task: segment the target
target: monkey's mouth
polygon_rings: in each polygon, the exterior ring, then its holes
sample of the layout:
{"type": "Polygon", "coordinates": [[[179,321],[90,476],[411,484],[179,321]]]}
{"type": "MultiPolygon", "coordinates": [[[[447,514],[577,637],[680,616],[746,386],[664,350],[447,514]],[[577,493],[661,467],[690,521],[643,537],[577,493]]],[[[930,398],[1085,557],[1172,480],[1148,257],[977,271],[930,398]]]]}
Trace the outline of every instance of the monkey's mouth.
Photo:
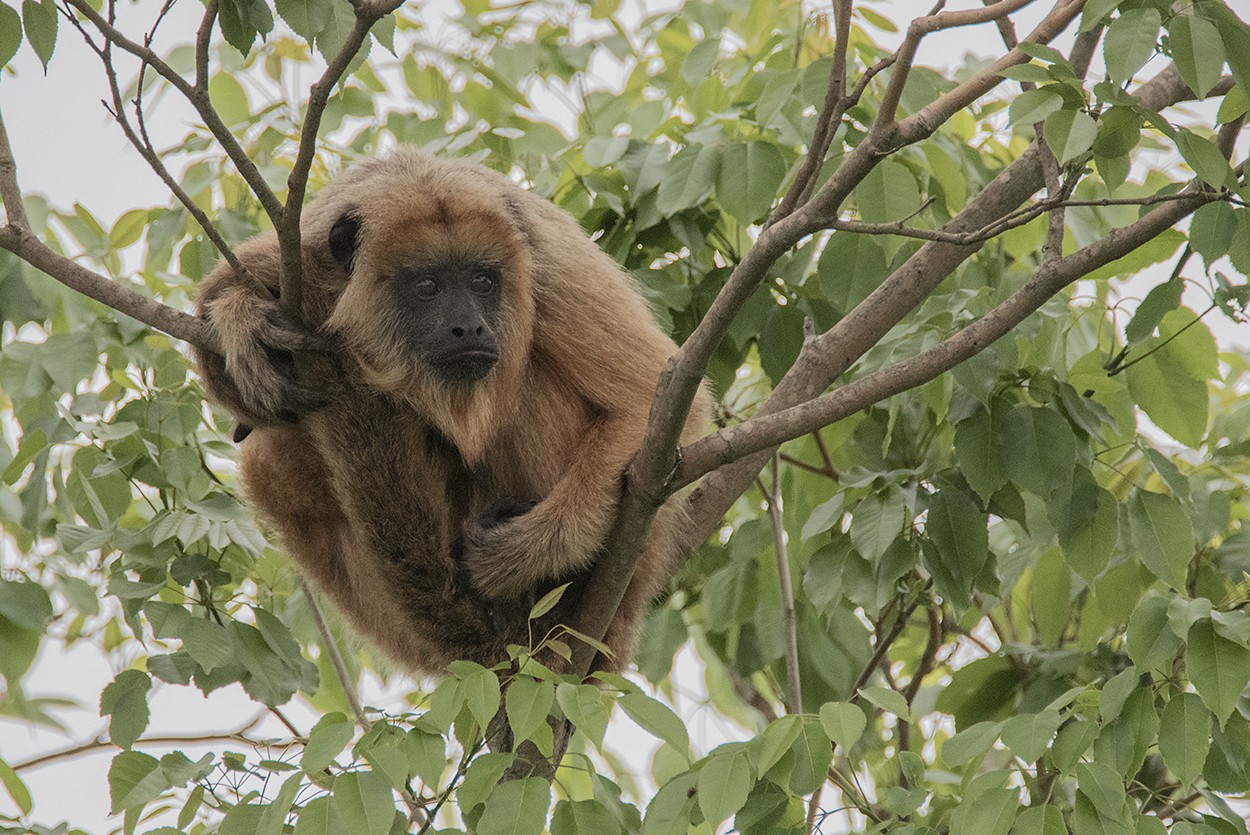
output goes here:
{"type": "Polygon", "coordinates": [[[497,351],[482,349],[472,349],[444,355],[435,364],[435,370],[439,377],[450,383],[470,384],[478,382],[485,378],[498,362],[499,356],[497,351]]]}

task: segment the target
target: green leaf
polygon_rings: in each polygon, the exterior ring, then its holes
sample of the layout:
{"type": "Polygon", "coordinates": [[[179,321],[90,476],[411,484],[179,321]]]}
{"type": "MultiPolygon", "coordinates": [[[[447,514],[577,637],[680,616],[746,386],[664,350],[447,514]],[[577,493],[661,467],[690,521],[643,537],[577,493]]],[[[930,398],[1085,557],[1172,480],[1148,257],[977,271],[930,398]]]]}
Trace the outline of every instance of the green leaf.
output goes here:
{"type": "Polygon", "coordinates": [[[925,525],[926,535],[936,548],[937,557],[958,588],[945,591],[965,597],[971,592],[975,580],[985,566],[989,555],[986,517],[966,494],[955,488],[943,488],[931,497],[925,525]]]}
{"type": "Polygon", "coordinates": [[[556,692],[556,698],[566,717],[583,733],[588,737],[597,748],[601,747],[606,730],[608,718],[608,709],[603,703],[601,691],[592,685],[573,685],[566,682],[558,685],[556,692]]]}
{"type": "Polygon", "coordinates": [[[395,802],[390,787],[382,777],[371,771],[342,772],[335,777],[333,785],[333,807],[350,831],[359,835],[388,835],[395,817],[395,802]]]}
{"type": "Polygon", "coordinates": [[[1018,817],[1011,831],[1011,835],[1067,835],[1068,829],[1064,822],[1063,814],[1058,807],[1051,805],[1042,805],[1025,809],[1018,817]]]}
{"type": "Polygon", "coordinates": [[[138,670],[125,670],[103,689],[100,699],[100,716],[110,716],[109,732],[111,741],[120,748],[127,749],[131,747],[147,727],[149,719],[147,695],[151,685],[151,677],[138,670]]]}
{"type": "Polygon", "coordinates": [[[5,3],[0,2],[0,69],[4,68],[17,53],[23,40],[23,29],[21,17],[17,11],[5,3]]]}
{"type": "Polygon", "coordinates": [[[1153,8],[1138,8],[1123,12],[1107,29],[1104,41],[1104,59],[1107,71],[1113,81],[1120,84],[1130,80],[1134,75],[1153,55],[1162,23],[1162,19],[1158,10],[1153,8]]]}
{"type": "Polygon", "coordinates": [[[551,835],[582,835],[582,833],[595,833],[595,835],[620,835],[624,831],[618,819],[608,807],[596,800],[585,800],[577,801],[561,800],[556,804],[551,821],[551,835]]]}
{"type": "Polygon", "coordinates": [[[830,702],[821,706],[819,713],[821,725],[829,739],[845,754],[862,737],[867,725],[867,720],[862,710],[857,706],[843,702],[830,702]]]}
{"type": "Polygon", "coordinates": [[[266,807],[255,830],[253,835],[282,835],[285,820],[294,802],[297,793],[303,783],[303,774],[296,773],[287,778],[272,803],[266,807]]]}
{"type": "Polygon", "coordinates": [[[324,29],[332,17],[332,13],[326,0],[275,0],[275,7],[278,14],[295,33],[311,43],[324,29]]]}
{"type": "Polygon", "coordinates": [[[53,615],[53,607],[48,592],[41,586],[33,582],[0,580],[0,614],[17,626],[35,630],[44,630],[53,615]]]}
{"type": "MultiPolygon", "coordinates": [[[[1019,790],[994,787],[985,788],[974,794],[971,788],[964,800],[956,809],[951,819],[951,830],[966,835],[1007,835],[1011,828],[1019,805],[1019,790]]],[[[1006,775],[989,774],[980,776],[979,780],[997,783],[1006,775]]]]}
{"type": "Polygon", "coordinates": [[[1047,144],[1061,164],[1066,163],[1082,155],[1092,147],[1098,131],[1097,123],[1085,112],[1073,110],[1060,110],[1046,117],[1044,124],[1044,133],[1047,144]]]}
{"type": "Polygon", "coordinates": [[[1083,33],[1092,29],[1098,24],[1104,20],[1106,16],[1118,6],[1121,0],[1088,0],[1083,10],[1079,32],[1083,33]]]}
{"type": "Polygon", "coordinates": [[[871,563],[876,563],[902,531],[905,507],[901,493],[895,489],[872,493],[861,500],[853,510],[849,538],[863,557],[871,563]]]}
{"type": "Polygon", "coordinates": [[[1222,188],[1236,181],[1230,165],[1214,142],[1182,127],[1178,132],[1176,139],[1177,148],[1184,160],[1201,180],[1216,188],[1222,188]]]}
{"type": "Polygon", "coordinates": [[[1135,609],[1128,624],[1126,647],[1128,654],[1139,672],[1146,672],[1153,669],[1170,668],[1172,659],[1182,642],[1168,626],[1168,600],[1162,596],[1146,597],[1135,609]]]}
{"type": "Polygon", "coordinates": [[[54,0],[24,0],[22,8],[22,18],[27,39],[44,67],[45,72],[55,47],[58,28],[58,17],[54,0]]]}
{"type": "MultiPolygon", "coordinates": [[[[246,92],[241,83],[229,72],[223,70],[215,74],[209,81],[209,93],[212,104],[226,125],[239,125],[247,122],[251,116],[251,109],[246,92]]],[[[223,6],[231,1],[224,0],[223,6]]]]}
{"type": "Polygon", "coordinates": [[[1158,742],[1159,750],[1169,768],[1183,784],[1190,785],[1200,776],[1211,745],[1211,714],[1203,704],[1200,697],[1191,693],[1179,693],[1169,701],[1162,712],[1158,742]]]}
{"type": "Polygon", "coordinates": [[[1061,716],[1057,710],[1045,710],[1035,714],[1022,714],[1011,718],[1004,723],[1001,735],[1003,743],[1025,762],[1032,763],[1041,758],[1063,721],[1061,716]]]}
{"type": "Polygon", "coordinates": [[[312,774],[324,771],[346,747],[355,734],[355,726],[343,713],[333,712],[325,715],[319,720],[310,732],[308,742],[303,751],[300,763],[301,767],[306,773],[312,774]]]}
{"type": "Polygon", "coordinates": [[[528,616],[528,620],[534,620],[541,617],[555,607],[562,597],[571,583],[565,583],[554,588],[537,601],[532,608],[528,616]]]}
{"type": "Polygon", "coordinates": [[[1126,669],[1114,676],[1105,683],[1099,695],[1099,714],[1104,724],[1114,721],[1120,714],[1126,701],[1139,685],[1140,676],[1133,669],[1126,669]]]}
{"type": "Polygon", "coordinates": [[[1169,47],[1177,68],[1185,82],[1200,98],[1204,98],[1220,79],[1225,59],[1224,44],[1216,24],[1196,15],[1177,14],[1168,22],[1169,38],[1169,47]]]}
{"type": "Polygon", "coordinates": [[[1072,569],[1088,583],[1092,583],[1108,565],[1119,538],[1119,522],[1118,503],[1113,495],[1099,487],[1097,502],[1093,517],[1076,528],[1063,546],[1065,556],[1072,569]]]}
{"type": "Polygon", "coordinates": [[[116,814],[130,808],[140,807],[157,798],[170,787],[166,778],[159,766],[159,761],[149,755],[134,751],[123,751],[114,757],[110,765],[108,777],[112,813],[116,814]]]}
{"type": "Polygon", "coordinates": [[[748,743],[748,751],[758,775],[765,775],[789,751],[803,729],[804,723],[801,717],[790,715],[779,717],[771,722],[763,732],[748,743]]]}
{"type": "Polygon", "coordinates": [[[686,835],[690,827],[691,815],[697,805],[695,799],[697,775],[684,772],[666,783],[653,797],[648,805],[642,829],[642,835],[686,835]]]}
{"type": "Polygon", "coordinates": [[[730,753],[718,754],[714,751],[698,775],[697,800],[707,822],[715,829],[724,820],[738,811],[746,802],[754,781],[745,745],[734,743],[730,753]]]}
{"type": "Polygon", "coordinates": [[[1058,487],[1070,481],[1072,476],[1072,464],[1076,454],[1076,442],[1071,427],[1058,412],[1048,408],[1016,407],[1007,414],[998,440],[1000,445],[999,458],[1007,469],[1010,480],[1018,486],[1046,499],[1058,487]]]}
{"type": "Polygon", "coordinates": [[[659,207],[666,217],[698,204],[712,192],[721,163],[721,155],[715,148],[693,143],[679,151],[665,166],[658,195],[659,207]]]}
{"type": "Polygon", "coordinates": [[[460,689],[465,701],[466,705],[481,729],[485,730],[499,709],[501,702],[501,692],[498,678],[493,670],[481,669],[462,679],[460,689]]]}
{"type": "Polygon", "coordinates": [[[1062,774],[1070,773],[1080,758],[1094,743],[1098,735],[1098,724],[1092,721],[1074,720],[1062,727],[1057,735],[1048,755],[1051,765],[1062,774]]]}
{"type": "Polygon", "coordinates": [[[786,174],[786,164],[776,144],[757,141],[748,143],[736,143],[726,148],[717,178],[716,197],[721,206],[742,224],[750,224],[760,219],[768,212],[786,174]]]}
{"type": "Polygon", "coordinates": [[[1108,766],[1099,762],[1080,763],[1075,767],[1078,783],[1078,791],[1088,799],[1100,815],[1113,819],[1118,818],[1125,802],[1125,791],[1120,775],[1108,766]]]}
{"type": "Polygon", "coordinates": [[[1202,257],[1208,267],[1215,261],[1228,254],[1239,225],[1236,210],[1227,202],[1219,201],[1201,206],[1193,215],[1189,231],[1190,246],[1202,257]]]}
{"type": "Polygon", "coordinates": [[[955,452],[961,469],[969,484],[983,501],[987,501],[1008,482],[1007,468],[1001,457],[1002,448],[1000,433],[1006,431],[1003,425],[1008,411],[1000,407],[993,407],[989,410],[979,410],[956,425],[955,452]]]}
{"type": "Polygon", "coordinates": [[[6,791],[23,815],[29,815],[33,807],[32,798],[28,789],[15,770],[6,761],[0,760],[0,784],[4,785],[6,791]]]}
{"type": "Polygon", "coordinates": [[[1188,566],[1194,553],[1195,543],[1192,527],[1187,514],[1176,500],[1165,495],[1137,489],[1129,502],[1129,516],[1130,530],[1137,553],[1143,563],[1151,572],[1175,589],[1184,590],[1188,566]]]}
{"type": "Polygon", "coordinates": [[[801,539],[806,540],[816,535],[830,530],[835,524],[839,522],[844,512],[845,493],[839,492],[832,498],[813,509],[803,527],[801,534],[801,539]]]}
{"type": "Polygon", "coordinates": [[[1034,568],[1030,592],[1031,608],[1041,641],[1045,647],[1056,647],[1070,616],[1071,572],[1061,549],[1052,546],[1044,551],[1034,568]]]}
{"type": "Polygon", "coordinates": [[[496,786],[487,800],[485,809],[476,828],[477,835],[531,835],[543,832],[550,800],[550,785],[540,777],[531,777],[523,779],[509,781],[496,786]]]}
{"type": "Polygon", "coordinates": [[[446,767],[446,741],[443,736],[417,727],[408,731],[405,746],[411,770],[429,787],[434,788],[438,786],[443,772],[446,767]]]}
{"type": "Polygon", "coordinates": [[[346,825],[334,806],[332,796],[322,796],[309,801],[301,810],[294,831],[294,835],[340,835],[347,830],[346,825]]]}
{"type": "Polygon", "coordinates": [[[624,694],[617,702],[629,717],[646,731],[666,742],[678,752],[686,752],[689,748],[689,739],[685,724],[670,708],[658,701],[640,692],[624,694]]]}
{"type": "Polygon", "coordinates": [[[993,745],[997,741],[1004,726],[1003,722],[983,722],[975,724],[959,732],[945,742],[941,748],[941,760],[953,768],[960,768],[980,759],[993,745]]]}
{"type": "Polygon", "coordinates": [[[790,750],[794,756],[794,767],[790,775],[789,788],[797,795],[808,795],[825,782],[828,776],[828,769],[832,756],[832,746],[823,731],[817,724],[805,721],[790,750]]]}
{"type": "Polygon", "coordinates": [[[1126,342],[1131,345],[1150,337],[1165,315],[1179,307],[1185,283],[1178,278],[1155,285],[1138,307],[1133,317],[1125,329],[1126,342]]]}
{"type": "Polygon", "coordinates": [[[506,713],[516,741],[530,739],[538,728],[544,724],[555,697],[555,686],[551,682],[522,677],[517,677],[508,688],[506,695],[506,713]]]}
{"type": "Polygon", "coordinates": [[[1225,723],[1235,707],[1238,699],[1250,680],[1250,650],[1217,634],[1211,621],[1203,620],[1194,624],[1189,632],[1186,665],[1189,678],[1202,700],[1221,726],[1225,723]]]}
{"type": "Polygon", "coordinates": [[[1031,127],[1062,108],[1065,99],[1049,86],[1024,91],[1013,99],[1009,109],[1009,121],[1014,126],[1026,126],[1031,127]]]}
{"type": "Polygon", "coordinates": [[[883,687],[867,687],[859,689],[859,694],[865,699],[880,708],[894,714],[905,721],[911,721],[911,712],[905,698],[898,692],[892,689],[883,687]]]}
{"type": "Polygon", "coordinates": [[[920,209],[922,202],[916,178],[908,167],[891,159],[885,159],[872,169],[856,188],[854,193],[858,209],[863,220],[872,223],[882,223],[899,221],[912,215],[920,209]]]}

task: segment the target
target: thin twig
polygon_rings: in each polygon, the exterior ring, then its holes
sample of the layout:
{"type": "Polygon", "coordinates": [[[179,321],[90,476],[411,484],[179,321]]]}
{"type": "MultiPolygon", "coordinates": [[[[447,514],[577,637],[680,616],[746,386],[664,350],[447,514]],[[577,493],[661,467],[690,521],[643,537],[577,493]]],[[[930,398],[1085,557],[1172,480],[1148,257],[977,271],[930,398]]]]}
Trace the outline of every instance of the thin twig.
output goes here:
{"type": "Polygon", "coordinates": [[[778,456],[774,454],[772,469],[772,489],[765,495],[773,531],[775,558],[780,588],[787,677],[786,698],[786,709],[789,714],[796,715],[802,712],[802,695],[798,649],[797,624],[793,585],[786,541],[782,508],[781,473],[778,456]]]}
{"type": "Polygon", "coordinates": [[[321,77],[311,87],[295,161],[287,180],[288,192],[280,223],[276,221],[281,254],[280,295],[284,309],[298,320],[302,310],[302,252],[300,222],[309,173],[315,156],[316,144],[322,117],[331,93],[362,46],[374,24],[402,4],[403,0],[383,0],[373,3],[362,0],[352,0],[355,22],[344,43],[321,77]]]}
{"type": "Polygon", "coordinates": [[[209,99],[207,88],[201,89],[191,84],[150,48],[137,43],[127,37],[96,11],[87,0],[64,0],[93,25],[108,42],[148,64],[192,105],[248,185],[275,226],[280,224],[282,216],[282,205],[259,171],[230,129],[222,120],[209,99]]]}
{"type": "Polygon", "coordinates": [[[321,639],[323,647],[327,653],[358,725],[365,730],[372,726],[365,714],[354,681],[348,672],[335,640],[323,616],[313,591],[301,576],[297,581],[306,601],[321,639]]]}
{"type": "Polygon", "coordinates": [[[209,68],[209,50],[213,26],[218,13],[218,0],[208,0],[201,23],[197,31],[195,46],[196,65],[195,89],[206,92],[208,88],[209,68]]]}
{"type": "Polygon", "coordinates": [[[0,193],[6,213],[7,225],[22,230],[29,230],[30,226],[17,176],[17,169],[2,114],[0,114],[0,193]]]}
{"type": "MultiPolygon", "coordinates": [[[[247,283],[253,292],[263,298],[272,299],[272,295],[264,285],[253,277],[248,269],[237,257],[206,213],[197,205],[172,175],[159,156],[148,136],[142,105],[144,81],[143,70],[148,66],[146,62],[141,65],[136,95],[132,103],[135,111],[137,132],[125,114],[123,97],[111,54],[112,44],[106,41],[104,48],[96,50],[103,64],[114,105],[108,109],[129,142],[200,226],[206,236],[238,276],[247,283]]],[[[91,46],[96,48],[80,25],[79,30],[91,46]]],[[[172,4],[166,3],[166,10],[172,4]]]]}

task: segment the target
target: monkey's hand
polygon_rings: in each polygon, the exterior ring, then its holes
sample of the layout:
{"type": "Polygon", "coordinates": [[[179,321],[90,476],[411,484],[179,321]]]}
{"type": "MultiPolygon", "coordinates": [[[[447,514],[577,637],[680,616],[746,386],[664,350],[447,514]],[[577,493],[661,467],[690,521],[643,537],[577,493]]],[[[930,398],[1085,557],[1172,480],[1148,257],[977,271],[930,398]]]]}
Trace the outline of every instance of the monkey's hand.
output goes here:
{"type": "Polygon", "coordinates": [[[533,594],[533,584],[520,576],[519,567],[509,553],[509,545],[513,540],[514,520],[523,516],[536,506],[536,502],[519,500],[513,497],[505,497],[465,525],[463,563],[473,586],[486,597],[496,599],[514,599],[533,594]]]}
{"type": "Polygon", "coordinates": [[[209,318],[218,330],[225,355],[225,380],[215,380],[210,373],[206,378],[210,391],[234,409],[243,421],[255,425],[289,423],[328,404],[331,395],[325,386],[316,386],[298,377],[295,352],[327,353],[331,347],[326,340],[297,326],[275,302],[244,293],[227,293],[214,300],[208,311],[209,318]]]}

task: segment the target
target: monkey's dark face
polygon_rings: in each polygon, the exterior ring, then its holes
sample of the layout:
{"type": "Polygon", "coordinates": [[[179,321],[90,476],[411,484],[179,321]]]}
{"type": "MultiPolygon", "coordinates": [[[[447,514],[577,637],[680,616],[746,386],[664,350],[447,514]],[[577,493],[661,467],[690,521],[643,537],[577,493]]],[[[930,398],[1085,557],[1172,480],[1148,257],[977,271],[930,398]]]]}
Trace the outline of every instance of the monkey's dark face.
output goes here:
{"type": "Polygon", "coordinates": [[[417,356],[421,357],[435,375],[449,383],[472,384],[484,378],[499,360],[498,322],[502,295],[502,273],[497,264],[470,258],[412,263],[386,278],[397,310],[402,311],[402,338],[417,356]]]}

